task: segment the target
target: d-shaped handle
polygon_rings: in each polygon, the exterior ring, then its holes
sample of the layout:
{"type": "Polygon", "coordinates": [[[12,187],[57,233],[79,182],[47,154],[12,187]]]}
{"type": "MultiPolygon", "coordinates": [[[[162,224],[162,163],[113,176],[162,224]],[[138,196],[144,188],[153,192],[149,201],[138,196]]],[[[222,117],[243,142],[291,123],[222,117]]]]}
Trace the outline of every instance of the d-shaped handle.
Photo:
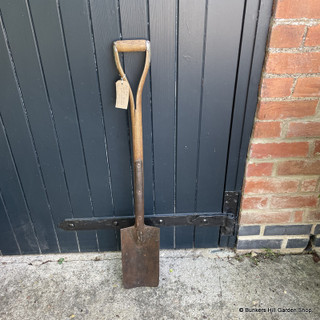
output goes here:
{"type": "Polygon", "coordinates": [[[119,52],[134,52],[139,51],[137,52],[143,51],[147,51],[148,49],[149,42],[148,40],[144,40],[138,39],[140,40],[122,40],[116,41],[114,42],[114,46],[118,51],[119,52]]]}
{"type": "Polygon", "coordinates": [[[121,77],[121,78],[126,79],[126,77],[123,68],[122,68],[119,56],[119,52],[146,52],[145,66],[142,74],[141,79],[144,83],[144,80],[149,68],[151,58],[150,41],[141,39],[137,40],[119,40],[114,42],[113,45],[114,56],[116,65],[117,68],[121,77]]]}
{"type": "Polygon", "coordinates": [[[150,41],[142,39],[137,40],[118,40],[113,43],[113,47],[115,62],[117,68],[122,79],[128,81],[126,77],[125,73],[122,67],[119,56],[119,52],[146,52],[145,63],[138,87],[136,97],[136,105],[135,107],[134,99],[130,84],[129,85],[129,94],[130,106],[132,117],[135,117],[136,113],[141,111],[141,101],[142,91],[148,70],[150,65],[151,57],[150,41]]]}

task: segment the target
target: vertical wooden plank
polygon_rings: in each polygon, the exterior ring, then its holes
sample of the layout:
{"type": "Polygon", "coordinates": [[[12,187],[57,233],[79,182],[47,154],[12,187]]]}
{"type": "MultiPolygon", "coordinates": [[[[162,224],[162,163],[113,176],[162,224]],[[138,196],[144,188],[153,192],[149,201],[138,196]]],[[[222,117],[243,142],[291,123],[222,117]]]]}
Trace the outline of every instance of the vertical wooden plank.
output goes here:
{"type": "Polygon", "coordinates": [[[30,78],[29,81],[32,82],[34,75],[28,64],[28,58],[32,59],[27,50],[20,50],[14,46],[24,46],[26,38],[28,35],[28,29],[23,29],[23,24],[16,24],[15,21],[19,18],[23,19],[25,13],[21,13],[16,6],[17,2],[2,2],[1,10],[2,14],[1,24],[2,30],[0,38],[1,54],[1,69],[0,86],[7,90],[0,90],[1,109],[0,110],[3,121],[7,129],[7,134],[17,166],[28,204],[30,209],[42,253],[59,251],[56,234],[46,193],[44,189],[43,180],[39,166],[38,156],[35,149],[35,144],[26,112],[25,104],[16,72],[20,65],[14,65],[12,53],[7,44],[7,35],[11,36],[12,42],[10,48],[15,51],[19,51],[24,52],[24,58],[25,63],[28,68],[23,70],[27,72],[29,68],[30,74],[26,73],[30,78]],[[4,28],[7,21],[10,27],[9,30],[4,28]],[[21,37],[22,41],[19,43],[14,40],[21,37]]]}
{"type": "MultiPolygon", "coordinates": [[[[143,91],[142,100],[143,134],[144,168],[144,186],[145,208],[145,212],[149,214],[153,213],[154,209],[153,174],[153,157],[152,134],[152,119],[150,81],[150,72],[149,72],[146,79],[143,91]]],[[[146,0],[120,0],[121,26],[121,30],[123,39],[135,39],[140,38],[145,39],[149,39],[148,28],[148,16],[146,0]]],[[[145,53],[129,53],[124,55],[124,65],[126,74],[128,77],[130,84],[135,95],[144,65],[145,57],[145,53]]]]}
{"type": "MultiPolygon", "coordinates": [[[[245,114],[247,95],[249,83],[249,79],[251,68],[253,50],[255,39],[256,28],[258,21],[258,15],[260,3],[260,0],[253,1],[245,1],[245,11],[241,39],[241,47],[239,55],[238,69],[236,77],[236,85],[234,99],[232,125],[230,134],[227,171],[225,186],[225,190],[241,190],[236,188],[236,184],[239,158],[241,139],[242,141],[242,133],[245,114]]],[[[225,236],[221,235],[219,241],[219,247],[234,247],[235,241],[235,236],[225,236]]]]}
{"type": "Polygon", "coordinates": [[[233,234],[235,235],[229,236],[228,243],[228,247],[230,248],[234,248],[236,244],[237,238],[237,234],[233,234]]]}
{"type": "Polygon", "coordinates": [[[92,0],[91,3],[92,20],[96,51],[97,62],[100,81],[100,86],[102,103],[106,128],[108,150],[110,171],[110,177],[112,185],[112,191],[114,207],[114,215],[118,216],[129,215],[133,215],[132,200],[131,172],[130,165],[130,151],[128,122],[127,111],[115,109],[115,83],[119,78],[118,72],[115,67],[112,44],[116,40],[120,38],[119,17],[118,15],[117,0],[107,2],[103,0],[92,0]]]}
{"type": "Polygon", "coordinates": [[[115,82],[120,78],[116,69],[113,56],[113,41],[120,39],[120,33],[118,20],[117,1],[107,2],[103,0],[91,1],[92,19],[96,48],[96,52],[100,84],[101,95],[106,126],[109,160],[110,164],[114,207],[116,215],[128,215],[132,214],[132,198],[130,164],[130,146],[128,136],[127,112],[115,108],[115,82]]]}
{"type": "Polygon", "coordinates": [[[7,214],[6,211],[5,205],[4,205],[2,197],[0,193],[0,254],[8,255],[21,254],[21,250],[20,250],[18,242],[16,240],[15,234],[7,214]]]}
{"type": "MultiPolygon", "coordinates": [[[[254,115],[256,109],[258,88],[265,51],[265,47],[272,8],[272,1],[263,1],[258,0],[254,1],[247,1],[246,6],[246,12],[243,30],[241,51],[236,92],[233,118],[228,159],[228,166],[226,180],[226,190],[234,190],[241,191],[247,151],[253,123],[254,115]],[[258,48],[257,54],[255,48],[258,48]]],[[[219,246],[234,247],[236,240],[236,233],[232,236],[221,236],[219,246]]]]}
{"type": "Polygon", "coordinates": [[[213,248],[218,247],[219,243],[218,244],[219,240],[220,233],[219,231],[220,227],[218,226],[208,227],[205,226],[201,227],[196,227],[195,230],[195,247],[204,248],[213,248]]]}
{"type": "Polygon", "coordinates": [[[238,166],[236,190],[241,190],[246,162],[246,158],[253,125],[257,102],[258,92],[265,52],[266,43],[269,29],[268,29],[272,12],[273,1],[269,0],[261,0],[259,11],[259,20],[255,37],[255,41],[254,52],[252,60],[251,72],[249,86],[247,101],[247,105],[244,125],[243,126],[242,139],[239,158],[238,166]]]}
{"type": "MultiPolygon", "coordinates": [[[[52,214],[55,225],[65,218],[71,217],[69,204],[61,160],[59,154],[59,148],[53,120],[51,116],[51,108],[46,89],[46,84],[43,77],[41,61],[36,43],[37,40],[34,33],[32,15],[31,17],[28,4],[27,2],[17,6],[11,5],[4,8],[4,15],[5,23],[8,29],[8,33],[10,44],[16,67],[17,74],[23,95],[25,108],[28,115],[28,120],[30,127],[41,169],[46,197],[52,214]],[[15,24],[15,18],[20,14],[19,24],[15,24]]],[[[79,251],[74,233],[67,234],[58,228],[56,230],[60,245],[60,249],[64,252],[79,251]]]]}
{"type": "MultiPolygon", "coordinates": [[[[96,61],[95,50],[93,39],[90,8],[87,0],[69,0],[60,2],[63,25],[74,90],[77,109],[79,118],[84,150],[93,212],[95,216],[99,216],[112,215],[114,211],[111,195],[109,180],[108,152],[106,143],[105,126],[103,115],[96,61]]],[[[114,231],[110,230],[109,231],[99,232],[99,241],[102,251],[106,249],[110,241],[115,245],[114,231]]]]}
{"type": "MultiPolygon", "coordinates": [[[[152,90],[153,124],[154,151],[155,191],[155,210],[156,214],[174,212],[174,164],[175,158],[174,153],[175,113],[174,115],[175,105],[175,44],[176,2],[171,0],[160,1],[156,0],[149,0],[150,24],[150,35],[152,58],[151,70],[152,90]]],[[[173,248],[173,227],[162,227],[160,231],[161,238],[160,243],[161,248],[173,248]]]]}
{"type": "Polygon", "coordinates": [[[219,242],[219,247],[224,248],[234,248],[237,239],[237,235],[235,234],[231,236],[224,235],[220,235],[219,242]]]}
{"type": "Polygon", "coordinates": [[[242,41],[237,80],[235,98],[230,141],[228,160],[228,164],[226,180],[226,190],[236,190],[236,183],[239,157],[240,147],[242,136],[243,123],[244,121],[249,81],[255,37],[260,0],[255,0],[253,1],[247,1],[243,28],[242,41]]]}
{"type": "MultiPolygon", "coordinates": [[[[35,254],[40,253],[39,245],[35,234],[22,188],[19,176],[18,176],[14,161],[6,135],[5,129],[1,117],[0,118],[1,125],[0,136],[0,164],[1,162],[0,171],[0,181],[1,199],[3,203],[3,213],[7,213],[10,218],[11,225],[16,235],[17,240],[20,245],[21,254],[35,254]]],[[[5,232],[7,227],[4,227],[0,233],[5,232]]],[[[2,45],[2,41],[0,44],[0,50],[4,49],[2,45]]],[[[0,71],[4,71],[2,67],[0,71]]],[[[13,98],[11,102],[15,102],[13,98]]],[[[4,63],[4,60],[0,60],[4,63]]],[[[1,58],[3,57],[0,53],[1,58]]]]}
{"type": "Polygon", "coordinates": [[[237,66],[239,46],[242,22],[243,9],[244,1],[232,0],[226,1],[209,1],[208,12],[207,35],[203,95],[203,103],[201,129],[199,163],[198,194],[197,211],[222,211],[222,206],[227,152],[230,127],[230,120],[233,104],[233,96],[237,66]]]}
{"type": "MultiPolygon", "coordinates": [[[[207,38],[206,44],[204,76],[202,113],[199,158],[198,190],[197,207],[198,211],[221,211],[223,201],[227,154],[233,104],[233,98],[238,61],[238,57],[244,5],[244,1],[235,0],[225,1],[212,0],[208,4],[207,38]]],[[[209,245],[197,241],[196,246],[209,245]]],[[[212,245],[218,242],[213,240],[212,245]]]]}
{"type": "MultiPolygon", "coordinates": [[[[88,6],[89,21],[90,29],[90,33],[92,40],[92,46],[95,65],[97,81],[101,111],[101,118],[104,136],[104,142],[106,155],[107,165],[107,170],[108,176],[105,180],[105,184],[108,180],[108,188],[109,194],[107,213],[103,213],[103,211],[99,214],[102,216],[108,215],[109,217],[115,213],[114,201],[113,196],[113,190],[111,182],[111,176],[109,154],[107,136],[106,124],[104,115],[102,95],[101,94],[101,87],[100,76],[98,70],[97,56],[96,47],[96,42],[93,25],[92,18],[92,9],[90,0],[87,0],[88,6]]],[[[97,233],[99,238],[100,244],[100,251],[112,250],[116,250],[118,247],[119,236],[118,235],[118,231],[112,230],[98,230],[97,233]]],[[[110,2],[110,8],[106,8],[108,12],[115,12],[114,8],[110,2]]],[[[118,20],[114,18],[115,22],[118,20]]]]}
{"type": "MultiPolygon", "coordinates": [[[[35,33],[45,79],[58,141],[64,170],[66,188],[65,190],[69,204],[68,212],[71,216],[80,217],[87,217],[92,215],[92,210],[90,201],[87,177],[80,132],[69,69],[68,61],[64,45],[63,31],[61,27],[60,19],[56,1],[51,0],[46,2],[35,0],[30,0],[30,6],[35,33]]],[[[78,240],[82,251],[97,251],[96,233],[92,231],[78,233],[78,240]]]]}
{"type": "MultiPolygon", "coordinates": [[[[178,67],[177,90],[177,151],[177,165],[176,208],[176,212],[191,212],[195,210],[196,181],[197,167],[198,141],[201,92],[202,67],[205,15],[206,1],[187,0],[179,2],[178,44],[178,67]]],[[[176,227],[176,247],[193,247],[193,227],[176,227]]]]}
{"type": "Polygon", "coordinates": [[[220,235],[219,242],[219,247],[222,248],[226,248],[228,247],[229,237],[229,236],[220,235]]]}

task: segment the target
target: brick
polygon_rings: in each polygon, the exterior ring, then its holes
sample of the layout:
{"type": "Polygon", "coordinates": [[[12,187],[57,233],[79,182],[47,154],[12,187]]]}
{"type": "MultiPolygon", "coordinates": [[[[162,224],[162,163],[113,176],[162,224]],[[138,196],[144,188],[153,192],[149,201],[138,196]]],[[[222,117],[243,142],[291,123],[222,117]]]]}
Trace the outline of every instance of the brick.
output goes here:
{"type": "Polygon", "coordinates": [[[242,209],[246,210],[247,209],[261,209],[266,208],[268,200],[268,198],[264,197],[244,197],[242,200],[242,209]]]}
{"type": "Polygon", "coordinates": [[[299,78],[297,81],[293,94],[294,97],[319,97],[320,95],[320,77],[311,77],[307,78],[299,78]]]}
{"type": "Polygon", "coordinates": [[[247,169],[246,174],[247,177],[256,176],[270,176],[272,172],[273,167],[273,163],[252,163],[247,165],[247,169]]]}
{"type": "Polygon", "coordinates": [[[307,34],[305,42],[305,46],[320,46],[320,24],[317,25],[313,26],[312,26],[308,28],[307,34]]]}
{"type": "Polygon", "coordinates": [[[266,97],[270,98],[277,97],[286,97],[290,95],[291,94],[291,90],[293,83],[294,78],[264,78],[262,83],[261,90],[261,97],[266,97]]]}
{"type": "Polygon", "coordinates": [[[314,150],[314,156],[320,156],[320,140],[316,140],[318,141],[315,141],[314,150]]]}
{"type": "Polygon", "coordinates": [[[289,161],[285,161],[278,164],[277,170],[277,174],[280,175],[319,175],[320,173],[320,160],[291,160],[289,161]]]}
{"type": "Polygon", "coordinates": [[[318,198],[314,195],[315,196],[274,196],[271,198],[270,207],[275,209],[276,208],[280,208],[278,209],[285,208],[299,208],[312,207],[316,207],[318,202],[318,198]]]}
{"type": "Polygon", "coordinates": [[[271,34],[269,46],[271,48],[288,48],[299,47],[302,41],[303,36],[305,28],[305,26],[301,25],[278,25],[274,27],[273,28],[271,34]]]}
{"type": "Polygon", "coordinates": [[[317,224],[314,230],[314,234],[317,235],[319,235],[320,233],[320,224],[317,224]]]}
{"type": "Polygon", "coordinates": [[[271,240],[244,240],[238,239],[237,249],[239,250],[252,249],[280,249],[281,247],[282,240],[281,239],[271,240]]]}
{"type": "Polygon", "coordinates": [[[307,238],[303,239],[288,239],[287,245],[286,248],[304,248],[308,245],[309,239],[310,238],[307,238]]]}
{"type": "Polygon", "coordinates": [[[319,137],[320,135],[320,122],[296,122],[292,122],[290,123],[289,124],[289,129],[288,127],[287,137],[319,137]]]}
{"type": "Polygon", "coordinates": [[[262,179],[247,179],[245,185],[244,192],[245,194],[254,193],[258,194],[273,193],[282,193],[297,192],[299,183],[297,182],[299,181],[290,180],[286,180],[271,178],[266,179],[260,178],[262,179]]]}
{"type": "Polygon", "coordinates": [[[297,222],[302,222],[303,220],[303,211],[295,211],[297,212],[293,212],[293,221],[299,223],[297,222]]]}
{"type": "Polygon", "coordinates": [[[285,142],[281,143],[260,143],[252,144],[251,149],[251,158],[273,158],[294,157],[303,157],[307,156],[309,148],[309,144],[306,142],[296,142],[288,143],[285,142]]]}
{"type": "Polygon", "coordinates": [[[312,225],[273,225],[271,226],[266,226],[265,229],[264,234],[265,236],[274,235],[303,235],[308,234],[309,236],[311,229],[312,225]]]}
{"type": "Polygon", "coordinates": [[[289,19],[306,18],[310,18],[315,19],[320,18],[320,11],[319,0],[279,0],[277,3],[276,14],[276,18],[289,19]]]}
{"type": "Polygon", "coordinates": [[[242,211],[241,214],[240,224],[254,224],[275,223],[286,223],[290,222],[291,212],[269,212],[265,210],[261,212],[258,211],[253,213],[251,212],[242,211]]]}
{"type": "Polygon", "coordinates": [[[260,120],[272,120],[292,118],[303,118],[303,117],[315,115],[317,105],[317,101],[270,101],[266,102],[260,102],[259,109],[257,117],[260,120]]]}
{"type": "Polygon", "coordinates": [[[269,138],[280,137],[281,129],[280,122],[256,122],[254,129],[254,138],[269,138]]]}
{"type": "Polygon", "coordinates": [[[320,73],[320,52],[305,52],[303,53],[269,53],[267,60],[265,72],[275,74],[285,74],[308,73],[320,73]]]}
{"type": "Polygon", "coordinates": [[[320,247],[320,237],[317,237],[314,242],[314,246],[316,247],[320,247]]]}
{"type": "Polygon", "coordinates": [[[257,235],[259,235],[260,231],[260,226],[240,226],[238,234],[240,236],[257,235]]]}
{"type": "Polygon", "coordinates": [[[320,210],[312,210],[306,213],[305,214],[304,218],[304,222],[311,222],[320,221],[320,210]]]}
{"type": "Polygon", "coordinates": [[[304,192],[314,192],[316,191],[317,183],[318,182],[317,179],[310,179],[302,181],[301,186],[301,191],[304,192]]]}

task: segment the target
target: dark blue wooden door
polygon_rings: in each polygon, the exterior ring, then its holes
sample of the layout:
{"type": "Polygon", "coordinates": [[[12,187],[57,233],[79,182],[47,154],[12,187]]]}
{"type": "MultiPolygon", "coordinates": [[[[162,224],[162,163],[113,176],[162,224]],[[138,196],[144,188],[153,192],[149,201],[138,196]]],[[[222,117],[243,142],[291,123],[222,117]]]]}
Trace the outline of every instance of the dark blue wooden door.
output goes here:
{"type": "MultiPolygon", "coordinates": [[[[18,254],[114,250],[119,249],[119,232],[114,230],[67,232],[57,227],[63,219],[75,217],[125,216],[133,214],[133,193],[129,118],[126,111],[115,109],[115,82],[118,78],[112,55],[112,41],[120,39],[146,38],[151,40],[152,63],[143,92],[143,114],[145,181],[145,208],[147,214],[158,214],[186,212],[222,212],[224,192],[241,190],[247,148],[257,99],[257,95],[272,4],[272,0],[112,0],[1,0],[0,5],[0,247],[2,254],[18,254]]],[[[234,246],[235,236],[220,237],[220,227],[177,227],[161,227],[161,247],[168,248],[234,246]]],[[[123,55],[123,63],[132,87],[136,89],[144,60],[140,52],[123,55]]]]}

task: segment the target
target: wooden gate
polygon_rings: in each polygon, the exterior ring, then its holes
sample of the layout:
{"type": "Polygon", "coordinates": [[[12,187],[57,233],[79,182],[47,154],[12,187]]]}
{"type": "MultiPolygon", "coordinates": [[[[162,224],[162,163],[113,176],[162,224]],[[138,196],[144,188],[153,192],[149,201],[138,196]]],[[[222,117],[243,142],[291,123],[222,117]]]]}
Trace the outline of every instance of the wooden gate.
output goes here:
{"type": "MultiPolygon", "coordinates": [[[[241,192],[247,150],[256,106],[258,90],[272,5],[271,0],[79,0],[2,0],[0,4],[0,151],[0,249],[3,254],[17,254],[115,250],[119,249],[119,231],[111,229],[95,231],[65,231],[57,226],[63,219],[110,216],[115,217],[133,215],[133,196],[130,131],[127,111],[115,109],[115,82],[118,78],[113,58],[112,44],[115,39],[150,38],[152,56],[151,67],[143,93],[144,153],[145,163],[145,207],[147,215],[210,212],[229,214],[224,208],[226,192],[241,192]]],[[[235,246],[236,227],[228,235],[222,236],[220,225],[212,226],[178,226],[161,228],[161,248],[175,248],[235,246]]],[[[141,73],[144,57],[138,53],[123,56],[125,70],[134,89],[141,73]]],[[[232,213],[235,223],[237,212],[232,213]]]]}

